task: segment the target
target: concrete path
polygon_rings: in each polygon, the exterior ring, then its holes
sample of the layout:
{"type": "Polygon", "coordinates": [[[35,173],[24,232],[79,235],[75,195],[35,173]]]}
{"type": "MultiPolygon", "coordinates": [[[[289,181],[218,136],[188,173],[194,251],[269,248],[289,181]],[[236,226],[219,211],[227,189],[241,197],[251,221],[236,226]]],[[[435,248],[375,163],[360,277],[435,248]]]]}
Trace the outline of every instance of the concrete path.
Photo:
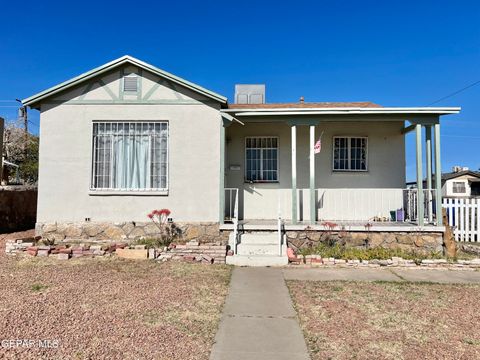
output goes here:
{"type": "Polygon", "coordinates": [[[282,269],[268,268],[237,268],[233,272],[229,293],[227,297],[223,315],[210,358],[212,360],[267,360],[271,359],[284,360],[300,360],[309,359],[308,351],[283,277],[282,269]]]}
{"type": "Polygon", "coordinates": [[[404,281],[421,282],[452,283],[471,283],[476,284],[480,283],[480,271],[468,271],[441,269],[408,269],[390,268],[386,269],[382,268],[370,269],[327,268],[323,269],[288,268],[290,269],[283,269],[283,273],[286,280],[301,280],[324,281],[340,280],[359,281],[404,281]]]}

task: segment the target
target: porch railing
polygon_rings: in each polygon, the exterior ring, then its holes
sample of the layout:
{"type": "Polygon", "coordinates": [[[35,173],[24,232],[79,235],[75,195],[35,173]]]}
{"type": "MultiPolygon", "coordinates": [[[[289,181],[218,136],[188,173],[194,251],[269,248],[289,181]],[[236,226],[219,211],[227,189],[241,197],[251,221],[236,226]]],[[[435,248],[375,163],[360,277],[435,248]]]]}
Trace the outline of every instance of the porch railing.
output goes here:
{"type": "MultiPolygon", "coordinates": [[[[406,221],[418,223],[418,189],[405,189],[403,194],[404,204],[403,208],[404,210],[404,221],[406,221]]],[[[437,198],[437,193],[436,189],[423,189],[423,202],[424,224],[433,224],[436,222],[435,205],[437,198]]]]}
{"type": "Polygon", "coordinates": [[[238,219],[238,188],[225,188],[225,199],[224,216],[224,220],[227,222],[233,222],[233,220],[236,216],[238,219]],[[237,215],[235,215],[235,207],[237,207],[237,215]]]}

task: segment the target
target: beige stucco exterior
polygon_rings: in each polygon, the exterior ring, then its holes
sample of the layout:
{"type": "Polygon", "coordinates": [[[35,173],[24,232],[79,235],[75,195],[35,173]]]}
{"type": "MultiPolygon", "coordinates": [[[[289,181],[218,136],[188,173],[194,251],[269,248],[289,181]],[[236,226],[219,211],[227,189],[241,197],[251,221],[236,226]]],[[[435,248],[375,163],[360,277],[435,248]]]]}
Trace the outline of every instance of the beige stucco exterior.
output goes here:
{"type": "Polygon", "coordinates": [[[81,222],[88,218],[93,222],[147,221],[146,215],[153,209],[168,208],[172,211],[171,217],[177,222],[218,222],[219,208],[220,126],[221,122],[220,105],[192,91],[165,81],[157,76],[146,72],[141,73],[134,67],[118,69],[101,77],[102,83],[95,80],[92,87],[88,88],[92,81],[87,82],[78,87],[45,102],[41,105],[39,192],[37,223],[64,222],[81,222]],[[143,120],[164,120],[169,122],[169,188],[167,194],[153,194],[148,195],[108,193],[99,195],[90,191],[92,144],[92,124],[94,120],[130,121],[143,120]],[[125,73],[136,70],[142,77],[140,94],[121,96],[120,70],[125,73]]]}
{"type": "Polygon", "coordinates": [[[471,181],[479,180],[477,179],[479,178],[471,175],[462,175],[464,176],[459,176],[455,178],[449,179],[445,181],[442,186],[442,196],[447,197],[472,197],[471,181]],[[453,186],[455,182],[464,183],[465,187],[465,193],[455,193],[453,190],[453,186]]]}
{"type": "MultiPolygon", "coordinates": [[[[402,208],[403,204],[402,192],[405,187],[405,141],[402,133],[403,121],[381,121],[377,118],[367,119],[365,118],[339,122],[332,118],[323,117],[315,128],[316,138],[323,132],[321,153],[315,156],[315,185],[318,210],[316,219],[366,220],[375,216],[389,217],[391,211],[402,208]],[[363,136],[368,138],[368,172],[333,172],[332,143],[334,136],[363,136]]],[[[227,128],[226,187],[240,188],[240,216],[246,219],[276,219],[280,208],[280,214],[283,218],[291,219],[291,205],[292,201],[291,130],[285,119],[276,119],[269,123],[257,123],[235,124],[227,128]],[[279,183],[248,183],[244,181],[245,165],[245,139],[249,136],[275,136],[279,138],[279,183]]],[[[310,220],[309,183],[309,126],[297,126],[297,169],[298,213],[301,220],[310,220]]]]}

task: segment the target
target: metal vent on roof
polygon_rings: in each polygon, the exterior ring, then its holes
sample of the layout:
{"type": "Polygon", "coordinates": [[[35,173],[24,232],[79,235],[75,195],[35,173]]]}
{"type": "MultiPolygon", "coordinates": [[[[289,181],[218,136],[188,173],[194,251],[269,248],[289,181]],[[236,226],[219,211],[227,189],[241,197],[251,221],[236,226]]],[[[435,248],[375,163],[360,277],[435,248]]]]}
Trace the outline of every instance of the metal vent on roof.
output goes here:
{"type": "Polygon", "coordinates": [[[265,84],[235,84],[235,104],[261,104],[265,103],[265,84]]]}
{"type": "Polygon", "coordinates": [[[131,75],[124,76],[124,85],[123,87],[125,92],[137,92],[138,86],[137,75],[135,74],[129,74],[131,75]]]}

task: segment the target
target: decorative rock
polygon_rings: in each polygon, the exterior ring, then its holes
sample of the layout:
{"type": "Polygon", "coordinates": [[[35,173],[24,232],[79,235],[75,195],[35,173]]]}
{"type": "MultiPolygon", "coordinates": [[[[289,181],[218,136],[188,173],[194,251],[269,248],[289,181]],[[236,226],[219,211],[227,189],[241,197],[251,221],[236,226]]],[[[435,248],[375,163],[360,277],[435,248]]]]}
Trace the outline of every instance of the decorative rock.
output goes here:
{"type": "Polygon", "coordinates": [[[151,259],[155,259],[156,257],[156,249],[152,248],[148,249],[148,258],[151,259]]]}
{"type": "Polygon", "coordinates": [[[141,250],[142,250],[146,249],[146,245],[134,245],[134,249],[141,250]]]}
{"type": "Polygon", "coordinates": [[[91,223],[92,224],[88,224],[83,227],[85,234],[91,237],[94,237],[98,235],[102,232],[104,227],[99,224],[91,223]]]}
{"type": "Polygon", "coordinates": [[[202,235],[203,235],[201,228],[198,226],[193,225],[188,227],[184,234],[184,237],[186,240],[197,239],[202,235]]]}
{"type": "Polygon", "coordinates": [[[118,257],[128,259],[146,259],[148,258],[148,254],[147,250],[137,249],[125,249],[117,248],[116,253],[118,257]]]}
{"type": "MultiPolygon", "coordinates": [[[[143,228],[139,227],[135,227],[135,228],[131,230],[128,234],[128,238],[133,239],[138,239],[145,236],[145,232],[144,232],[143,228]]],[[[128,224],[127,224],[123,227],[125,228],[128,224]]]]}
{"type": "Polygon", "coordinates": [[[48,257],[50,250],[44,249],[39,249],[37,253],[37,256],[40,257],[48,257]]]}
{"type": "Polygon", "coordinates": [[[57,259],[60,260],[68,260],[70,256],[68,255],[70,254],[64,253],[60,253],[58,254],[57,255],[57,259]]]}
{"type": "Polygon", "coordinates": [[[75,225],[71,224],[72,225],[68,225],[65,229],[64,234],[67,238],[79,238],[82,234],[82,229],[79,227],[75,225]]]}
{"type": "Polygon", "coordinates": [[[122,230],[125,235],[129,237],[130,233],[136,228],[134,224],[135,223],[129,222],[124,225],[123,224],[122,230]]]}
{"type": "Polygon", "coordinates": [[[108,239],[119,240],[117,239],[122,239],[126,238],[126,237],[122,229],[118,227],[114,226],[108,226],[103,232],[108,239]]]}
{"type": "Polygon", "coordinates": [[[53,224],[44,224],[44,226],[42,228],[42,232],[45,233],[55,232],[57,229],[57,224],[55,223],[51,223],[53,224]]]}

